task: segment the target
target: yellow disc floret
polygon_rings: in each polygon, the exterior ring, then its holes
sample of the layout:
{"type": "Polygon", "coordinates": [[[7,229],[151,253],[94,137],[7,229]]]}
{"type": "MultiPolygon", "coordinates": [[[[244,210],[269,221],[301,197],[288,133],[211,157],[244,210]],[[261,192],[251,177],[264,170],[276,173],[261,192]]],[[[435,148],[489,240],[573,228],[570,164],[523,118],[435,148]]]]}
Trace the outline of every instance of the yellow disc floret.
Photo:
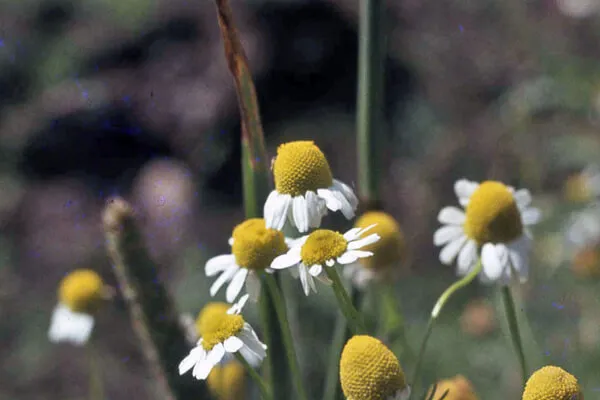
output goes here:
{"type": "Polygon", "coordinates": [[[104,284],[100,276],[92,270],[86,269],[78,269],[65,276],[59,285],[59,299],[61,303],[65,305],[74,312],[91,313],[99,306],[103,298],[104,288],[104,284]]]}
{"type": "Polygon", "coordinates": [[[196,332],[199,337],[203,336],[205,332],[209,332],[217,330],[219,326],[220,320],[227,312],[231,305],[223,302],[208,302],[198,315],[195,324],[196,332]]]}
{"type": "Polygon", "coordinates": [[[342,352],[340,363],[340,379],[343,392],[348,400],[386,400],[407,387],[403,371],[396,356],[379,340],[370,336],[361,335],[352,337],[346,344],[342,352]]]}
{"type": "Polygon", "coordinates": [[[242,330],[245,322],[241,315],[233,314],[221,314],[213,316],[209,323],[202,326],[202,345],[205,350],[209,351],[216,345],[237,334],[242,330]]]}
{"type": "Polygon", "coordinates": [[[323,265],[327,260],[334,259],[340,256],[346,251],[348,243],[342,234],[334,231],[321,229],[322,230],[316,230],[309,235],[301,250],[301,258],[303,263],[309,266],[318,264],[323,265]]]}
{"type": "Polygon", "coordinates": [[[234,241],[232,247],[232,252],[235,257],[238,266],[253,270],[259,270],[267,268],[276,257],[287,252],[288,248],[285,242],[283,233],[274,229],[267,229],[265,223],[264,219],[255,218],[244,221],[236,227],[233,232],[232,237],[234,241]]]}
{"type": "Polygon", "coordinates": [[[554,366],[546,366],[533,373],[527,382],[522,398],[522,400],[583,400],[583,395],[581,392],[576,378],[561,368],[554,366]]]}
{"type": "Polygon", "coordinates": [[[217,400],[243,400],[245,397],[245,371],[243,366],[239,362],[233,361],[227,363],[223,366],[219,365],[214,366],[207,379],[207,385],[217,400]]]}
{"type": "Polygon", "coordinates": [[[375,233],[379,235],[380,239],[374,243],[362,247],[361,250],[369,251],[373,252],[373,256],[359,259],[361,263],[365,268],[377,270],[383,269],[398,264],[402,259],[405,253],[405,244],[404,237],[399,225],[393,217],[386,213],[377,211],[364,213],[356,222],[354,227],[363,228],[376,224],[368,232],[368,234],[375,233]]]}
{"type": "Polygon", "coordinates": [[[466,220],[464,226],[465,233],[470,238],[476,241],[479,246],[485,243],[506,243],[516,239],[521,235],[523,230],[520,213],[512,193],[507,186],[499,182],[487,181],[480,184],[469,200],[466,210],[466,220]]]}
{"type": "Polygon", "coordinates": [[[277,156],[273,164],[273,171],[276,191],[280,193],[295,196],[303,195],[308,191],[316,192],[318,188],[327,188],[331,186],[333,182],[332,174],[327,160],[319,148],[315,145],[313,141],[296,141],[286,143],[279,146],[277,150],[277,156]]]}
{"type": "MultiPolygon", "coordinates": [[[[453,378],[442,380],[437,383],[435,394],[433,398],[435,400],[441,399],[445,392],[448,391],[448,393],[444,400],[479,400],[470,382],[462,375],[458,375],[453,378]]],[[[434,387],[431,387],[427,396],[429,398],[434,387]]]]}

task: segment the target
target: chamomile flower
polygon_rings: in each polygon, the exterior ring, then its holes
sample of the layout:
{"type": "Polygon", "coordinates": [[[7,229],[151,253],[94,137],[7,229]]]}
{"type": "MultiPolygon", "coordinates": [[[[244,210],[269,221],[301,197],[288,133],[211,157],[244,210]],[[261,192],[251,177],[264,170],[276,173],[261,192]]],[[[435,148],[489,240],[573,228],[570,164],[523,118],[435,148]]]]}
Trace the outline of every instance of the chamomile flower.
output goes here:
{"type": "Polygon", "coordinates": [[[385,279],[390,278],[398,269],[399,265],[404,259],[406,251],[404,237],[399,225],[393,217],[386,213],[378,211],[372,211],[364,214],[356,221],[355,228],[365,228],[374,225],[371,232],[379,235],[380,239],[374,243],[363,247],[363,250],[370,251],[374,254],[372,257],[361,258],[355,262],[344,267],[343,272],[345,277],[351,280],[354,286],[360,289],[364,289],[373,278],[385,279]]]}
{"type": "MultiPolygon", "coordinates": [[[[437,382],[436,391],[433,400],[437,400],[441,399],[444,393],[448,390],[448,393],[444,400],[478,400],[478,396],[476,395],[472,385],[463,375],[458,375],[450,379],[445,379],[437,382]]],[[[429,397],[433,388],[430,388],[427,398],[429,397]]]]}
{"type": "Polygon", "coordinates": [[[257,273],[266,270],[274,259],[288,250],[283,234],[278,230],[266,228],[264,219],[254,218],[247,220],[235,227],[230,240],[232,254],[220,255],[211,259],[206,263],[205,270],[206,275],[210,277],[220,274],[210,289],[210,295],[214,296],[224,284],[229,282],[226,292],[226,300],[231,303],[235,301],[245,283],[247,292],[254,302],[259,298],[261,284],[257,273]]]}
{"type": "Polygon", "coordinates": [[[343,392],[347,399],[352,400],[406,400],[410,396],[411,390],[406,382],[403,370],[398,360],[391,350],[386,347],[382,342],[372,336],[361,335],[350,338],[342,351],[340,362],[340,379],[343,392]]]}
{"type": "Polygon", "coordinates": [[[245,381],[246,379],[245,370],[242,364],[235,360],[221,365],[215,366],[207,377],[207,385],[214,397],[218,400],[243,400],[245,397],[245,381]]]}
{"type": "Polygon", "coordinates": [[[329,164],[325,156],[317,146],[311,141],[295,141],[280,145],[277,150],[277,156],[272,165],[275,184],[275,190],[270,193],[264,205],[264,214],[267,227],[281,230],[284,226],[286,219],[302,233],[306,232],[311,228],[318,228],[328,209],[334,212],[339,210],[348,219],[353,218],[358,204],[358,199],[350,187],[340,181],[333,179],[329,164]]]}
{"type": "Polygon", "coordinates": [[[78,269],[65,276],[60,283],[58,293],[59,301],[53,312],[48,335],[50,342],[67,342],[77,345],[82,345],[86,343],[91,335],[94,324],[94,314],[104,300],[111,299],[114,290],[104,284],[101,277],[94,271],[87,269],[78,269]]]}
{"type": "Polygon", "coordinates": [[[522,283],[528,279],[528,260],[531,243],[531,235],[528,228],[539,221],[540,213],[538,209],[530,207],[531,196],[528,190],[523,189],[516,191],[511,187],[495,181],[486,181],[481,184],[462,179],[456,182],[455,191],[460,204],[465,208],[465,212],[455,207],[445,207],[439,213],[438,220],[445,225],[434,233],[434,245],[444,246],[440,253],[440,261],[444,264],[451,265],[458,256],[458,275],[465,275],[471,271],[480,256],[483,268],[480,277],[483,282],[498,282],[508,285],[514,270],[522,283]]]}
{"type": "Polygon", "coordinates": [[[311,290],[316,292],[314,278],[318,278],[326,283],[330,282],[323,274],[323,266],[332,267],[337,263],[344,265],[354,263],[359,259],[372,256],[373,252],[360,250],[364,247],[372,244],[379,240],[379,235],[373,233],[363,238],[361,236],[375,226],[371,225],[365,228],[354,228],[343,234],[334,231],[322,229],[316,230],[310,234],[294,241],[290,246],[290,250],[286,253],[275,258],[271,264],[271,268],[277,270],[298,266],[297,274],[300,279],[304,292],[307,296],[311,290]]]}
{"type": "Polygon", "coordinates": [[[568,372],[557,366],[546,366],[533,373],[527,382],[523,393],[522,400],[583,400],[583,396],[576,378],[568,372]]]}
{"type": "Polygon", "coordinates": [[[179,366],[179,372],[181,376],[191,369],[194,377],[200,380],[205,380],[215,366],[222,362],[227,355],[238,353],[248,361],[257,360],[259,364],[266,356],[267,346],[260,341],[251,326],[246,322],[240,314],[243,307],[248,299],[248,295],[243,295],[240,300],[223,314],[222,307],[216,307],[208,311],[205,320],[200,324],[202,335],[196,346],[182,361],[179,366]]]}
{"type": "Polygon", "coordinates": [[[590,165],[582,171],[567,178],[564,188],[564,194],[567,200],[579,203],[589,201],[600,197],[600,167],[597,165],[590,165]]]}

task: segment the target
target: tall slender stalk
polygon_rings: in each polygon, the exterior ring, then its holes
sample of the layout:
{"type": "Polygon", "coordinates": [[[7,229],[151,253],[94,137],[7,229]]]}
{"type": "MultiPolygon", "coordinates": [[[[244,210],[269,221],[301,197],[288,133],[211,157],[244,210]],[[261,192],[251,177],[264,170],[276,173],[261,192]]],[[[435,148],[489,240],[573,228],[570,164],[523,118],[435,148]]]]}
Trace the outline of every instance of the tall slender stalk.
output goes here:
{"type": "MultiPolygon", "coordinates": [[[[263,205],[269,192],[269,166],[256,92],[246,55],[233,20],[232,11],[228,0],[214,0],[216,5],[218,21],[223,40],[224,52],[230,71],[234,80],[241,117],[242,132],[241,136],[243,187],[245,213],[247,218],[258,217],[262,216],[263,205]]],[[[269,350],[269,367],[274,399],[288,398],[290,392],[289,387],[289,373],[285,359],[286,355],[285,348],[282,338],[284,327],[280,327],[277,322],[276,306],[272,291],[263,289],[260,305],[266,340],[269,350]]],[[[275,277],[278,288],[280,283],[275,277]]]]}
{"type": "Polygon", "coordinates": [[[102,377],[101,370],[98,364],[98,358],[95,346],[94,340],[92,338],[86,345],[89,364],[89,400],[104,400],[104,390],[102,377]]]}
{"type": "Polygon", "coordinates": [[[353,305],[351,300],[347,293],[335,267],[325,267],[324,269],[327,275],[332,282],[332,288],[333,290],[339,305],[344,315],[351,326],[354,333],[360,334],[361,333],[366,333],[366,327],[362,316],[353,305]]]}
{"type": "Polygon", "coordinates": [[[511,339],[517,355],[520,364],[522,376],[523,386],[524,387],[527,381],[528,375],[528,371],[526,363],[525,355],[520,333],[516,313],[515,304],[509,287],[505,285],[502,289],[502,296],[508,324],[511,335],[511,339]]]}
{"type": "Polygon", "coordinates": [[[471,283],[482,270],[482,265],[480,258],[471,272],[447,288],[438,299],[432,311],[418,354],[412,380],[413,389],[412,393],[417,392],[417,388],[419,384],[420,375],[422,363],[428,340],[431,334],[435,323],[441,311],[446,303],[454,293],[471,283]]]}
{"type": "Polygon", "coordinates": [[[271,400],[272,396],[270,392],[268,387],[262,378],[256,371],[239,352],[235,352],[235,356],[239,362],[243,365],[245,369],[258,386],[263,400],[271,400]]]}
{"type": "Polygon", "coordinates": [[[380,167],[378,163],[380,152],[378,146],[382,120],[384,64],[386,52],[383,15],[384,0],[360,0],[358,79],[357,108],[358,111],[357,120],[358,182],[359,198],[366,203],[366,209],[372,208],[379,203],[379,177],[380,167]]]}

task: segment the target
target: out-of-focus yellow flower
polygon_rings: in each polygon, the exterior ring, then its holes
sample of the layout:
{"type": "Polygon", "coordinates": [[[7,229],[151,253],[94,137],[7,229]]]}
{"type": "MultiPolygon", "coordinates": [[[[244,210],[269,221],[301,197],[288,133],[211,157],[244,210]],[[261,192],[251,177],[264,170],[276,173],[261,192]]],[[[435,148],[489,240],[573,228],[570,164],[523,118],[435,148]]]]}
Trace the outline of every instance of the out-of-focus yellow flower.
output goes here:
{"type": "Polygon", "coordinates": [[[410,395],[410,388],[406,382],[403,370],[396,356],[379,340],[370,336],[360,335],[351,338],[346,344],[342,352],[340,363],[340,379],[343,392],[348,400],[406,400],[410,395]]]}
{"type": "Polygon", "coordinates": [[[233,360],[222,365],[215,366],[210,373],[207,379],[207,385],[217,400],[243,400],[245,397],[245,372],[244,367],[238,362],[233,360]]]}
{"type": "Polygon", "coordinates": [[[582,394],[576,378],[568,372],[557,366],[546,366],[533,373],[527,382],[522,398],[522,400],[583,400],[583,394],[582,394]]]}
{"type": "Polygon", "coordinates": [[[587,167],[579,173],[569,176],[565,182],[563,192],[565,198],[569,201],[577,203],[581,203],[590,201],[596,197],[600,196],[600,169],[595,164],[587,167]]]}
{"type": "Polygon", "coordinates": [[[484,300],[475,300],[470,302],[466,307],[460,318],[460,323],[462,331],[472,336],[479,337],[489,334],[495,330],[497,325],[494,308],[489,303],[484,300]]]}
{"type": "MultiPolygon", "coordinates": [[[[463,375],[458,375],[453,378],[442,380],[437,383],[436,391],[434,396],[434,400],[438,400],[442,398],[443,394],[448,390],[448,394],[443,400],[477,400],[479,399],[474,390],[469,380],[467,380],[463,375]]],[[[432,387],[429,391],[427,398],[431,395],[432,387]]]]}

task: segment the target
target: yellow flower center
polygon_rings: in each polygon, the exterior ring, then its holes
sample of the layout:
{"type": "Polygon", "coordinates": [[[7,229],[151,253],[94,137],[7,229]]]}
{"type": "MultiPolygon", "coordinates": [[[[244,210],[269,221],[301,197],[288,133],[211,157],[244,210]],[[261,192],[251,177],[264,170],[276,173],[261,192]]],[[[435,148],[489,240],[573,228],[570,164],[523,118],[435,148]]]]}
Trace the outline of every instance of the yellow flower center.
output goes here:
{"type": "Polygon", "coordinates": [[[80,269],[74,271],[69,274],[61,281],[58,294],[60,302],[65,305],[71,310],[75,312],[91,313],[96,310],[103,298],[104,285],[100,276],[94,271],[87,269],[80,269]]]}
{"type": "Polygon", "coordinates": [[[485,243],[507,243],[519,237],[522,233],[523,229],[519,210],[512,194],[506,186],[499,182],[487,181],[480,184],[478,188],[471,196],[466,210],[466,220],[464,226],[465,233],[470,238],[476,241],[479,246],[485,243]]]}
{"type": "MultiPolygon", "coordinates": [[[[436,391],[433,399],[437,400],[441,399],[444,393],[448,390],[448,394],[443,400],[479,400],[470,382],[466,378],[461,375],[458,375],[451,379],[442,380],[437,383],[436,391]]],[[[429,398],[434,387],[431,387],[427,396],[429,398]]]]}
{"type": "Polygon", "coordinates": [[[206,333],[217,330],[219,326],[220,318],[226,314],[231,305],[221,302],[208,302],[198,315],[195,324],[196,332],[199,337],[201,337],[206,333]]]}
{"type": "Polygon", "coordinates": [[[591,191],[589,186],[587,177],[582,174],[576,174],[571,176],[566,180],[564,188],[564,194],[566,199],[571,202],[577,203],[581,202],[585,202],[591,199],[592,195],[591,191]]]}
{"type": "Polygon", "coordinates": [[[346,251],[348,243],[342,234],[334,231],[321,229],[323,230],[316,230],[309,235],[301,250],[301,254],[300,254],[303,264],[309,266],[317,264],[323,265],[327,260],[334,259],[340,256],[346,251]]]}
{"type": "Polygon", "coordinates": [[[581,392],[576,378],[561,368],[554,366],[545,366],[532,374],[527,383],[521,400],[583,400],[583,395],[581,392]]]}
{"type": "Polygon", "coordinates": [[[202,345],[205,350],[209,351],[216,345],[235,335],[241,331],[245,322],[241,315],[233,314],[215,314],[207,324],[202,327],[202,345]]]}
{"type": "Polygon", "coordinates": [[[397,358],[382,342],[370,336],[362,335],[352,337],[346,344],[342,352],[340,363],[340,378],[343,391],[348,400],[385,400],[394,395],[400,390],[406,389],[406,384],[404,374],[397,358]]]}
{"type": "Polygon", "coordinates": [[[331,186],[333,182],[332,174],[327,160],[319,148],[315,145],[313,141],[296,141],[286,143],[279,146],[277,150],[277,156],[273,165],[273,171],[276,191],[280,193],[295,196],[302,195],[308,191],[315,191],[320,188],[327,188],[331,186]]]}
{"type": "Polygon", "coordinates": [[[579,251],[574,257],[572,265],[573,272],[578,276],[582,278],[600,278],[600,248],[597,246],[590,246],[579,251]]]}
{"type": "Polygon", "coordinates": [[[234,230],[232,236],[234,240],[232,247],[232,252],[235,257],[237,265],[252,270],[261,270],[267,268],[276,257],[287,252],[288,248],[285,242],[283,233],[277,230],[266,228],[264,219],[254,218],[245,221],[237,226],[234,230]]]}
{"type": "Polygon", "coordinates": [[[243,400],[245,397],[245,371],[243,366],[239,362],[234,361],[226,363],[224,366],[216,365],[211,371],[207,379],[207,385],[217,400],[243,400]]]}
{"type": "Polygon", "coordinates": [[[375,233],[379,235],[380,239],[376,242],[367,246],[362,247],[361,250],[369,251],[373,252],[373,256],[359,259],[361,263],[365,268],[377,270],[382,270],[398,264],[402,259],[405,253],[405,245],[404,236],[399,225],[394,218],[383,212],[374,211],[363,214],[356,222],[354,227],[365,228],[374,224],[377,224],[366,233],[368,234],[375,233]]]}

